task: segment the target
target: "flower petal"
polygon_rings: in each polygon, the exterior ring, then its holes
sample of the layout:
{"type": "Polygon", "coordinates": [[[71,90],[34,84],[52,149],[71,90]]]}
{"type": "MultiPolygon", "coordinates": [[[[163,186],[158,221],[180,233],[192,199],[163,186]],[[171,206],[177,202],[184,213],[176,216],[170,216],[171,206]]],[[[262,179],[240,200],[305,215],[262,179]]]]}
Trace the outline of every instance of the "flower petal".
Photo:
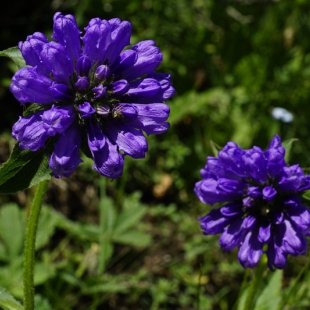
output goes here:
{"type": "Polygon", "coordinates": [[[244,239],[242,244],[239,249],[238,253],[238,257],[239,261],[244,268],[254,268],[258,263],[263,253],[263,243],[259,242],[257,238],[257,230],[253,232],[249,231],[244,239]]]}
{"type": "Polygon", "coordinates": [[[294,229],[290,221],[286,220],[284,220],[285,230],[285,232],[283,240],[283,247],[286,253],[296,256],[301,254],[305,254],[306,252],[307,243],[305,238],[298,232],[294,229]]]}
{"type": "Polygon", "coordinates": [[[242,157],[246,171],[247,175],[257,182],[263,184],[266,182],[268,177],[267,172],[267,161],[262,150],[261,149],[257,147],[253,147],[252,149],[245,151],[244,155],[242,157]]]}
{"type": "Polygon", "coordinates": [[[26,62],[26,64],[31,66],[36,67],[38,73],[40,73],[48,77],[49,71],[43,64],[41,59],[40,54],[43,48],[43,47],[48,41],[45,35],[39,32],[36,32],[32,35],[27,37],[26,41],[22,42],[19,42],[18,46],[21,51],[22,55],[26,62]]]}
{"type": "Polygon", "coordinates": [[[263,196],[263,199],[270,201],[272,201],[277,194],[277,192],[274,188],[273,185],[269,185],[271,186],[266,186],[264,187],[262,192],[263,196]]]}
{"type": "Polygon", "coordinates": [[[10,90],[18,101],[22,104],[29,102],[44,104],[52,103],[53,99],[50,94],[49,89],[52,84],[52,80],[37,72],[35,68],[23,68],[16,72],[12,79],[12,83],[10,87],[10,90]]]}
{"type": "Polygon", "coordinates": [[[117,18],[115,18],[108,21],[111,27],[111,42],[108,48],[106,57],[108,60],[110,65],[114,65],[113,64],[119,56],[120,52],[122,51],[124,47],[130,44],[131,30],[131,24],[127,21],[122,21],[117,18]]]}
{"type": "Polygon", "coordinates": [[[132,50],[137,51],[137,59],[133,66],[123,71],[122,73],[122,77],[130,81],[143,75],[146,74],[152,73],[159,65],[162,62],[163,56],[158,47],[156,47],[155,42],[151,40],[146,40],[138,43],[132,46],[132,50]]]}
{"type": "Polygon", "coordinates": [[[107,138],[106,141],[105,147],[97,151],[93,151],[92,153],[94,161],[94,166],[93,168],[101,174],[108,177],[113,179],[118,177],[122,175],[123,171],[124,161],[123,155],[118,153],[117,146],[112,144],[107,138]]]}
{"type": "Polygon", "coordinates": [[[285,160],[284,162],[285,150],[281,144],[281,140],[279,136],[275,135],[270,143],[269,149],[264,152],[266,158],[268,162],[267,166],[267,170],[270,176],[274,178],[275,177],[279,175],[279,174],[286,165],[285,160]]]}
{"type": "Polygon", "coordinates": [[[216,180],[209,178],[210,179],[203,180],[196,183],[194,190],[199,199],[203,202],[212,205],[216,203],[222,202],[226,202],[236,200],[240,197],[240,193],[242,194],[243,189],[245,185],[235,180],[224,179],[216,180]]]}
{"type": "Polygon", "coordinates": [[[200,226],[203,232],[203,234],[208,235],[214,235],[223,232],[225,227],[231,224],[235,219],[235,217],[224,217],[219,209],[213,209],[215,210],[211,210],[211,212],[205,216],[198,219],[201,223],[200,222],[200,226]]]}
{"type": "Polygon", "coordinates": [[[81,141],[81,135],[78,124],[73,124],[66,130],[64,134],[60,135],[55,145],[54,150],[51,156],[49,161],[49,165],[52,170],[54,176],[57,178],[64,177],[62,176],[68,177],[75,171],[80,162],[82,162],[79,156],[79,152],[81,141]]]}
{"type": "Polygon", "coordinates": [[[132,128],[126,124],[119,124],[115,125],[110,123],[107,133],[110,138],[119,148],[122,151],[127,155],[129,155],[134,158],[144,158],[148,148],[147,142],[141,131],[132,128]]]}
{"type": "Polygon", "coordinates": [[[259,227],[258,236],[258,240],[263,243],[265,243],[269,241],[271,234],[271,225],[270,223],[266,221],[266,222],[264,221],[259,227]]]}
{"type": "Polygon", "coordinates": [[[89,23],[89,24],[85,29],[85,34],[82,38],[84,43],[84,47],[83,51],[91,60],[93,64],[97,62],[100,64],[103,64],[107,56],[107,52],[108,48],[112,41],[111,34],[111,26],[108,21],[97,18],[93,18],[89,23]]]}
{"type": "Polygon", "coordinates": [[[248,230],[243,227],[243,221],[245,221],[241,218],[238,218],[229,226],[224,229],[224,231],[219,240],[219,243],[222,248],[223,249],[227,251],[231,250],[237,246],[240,245],[245,236],[248,230]]]}
{"type": "Polygon", "coordinates": [[[84,118],[90,118],[92,114],[94,114],[96,111],[90,104],[89,102],[84,102],[84,103],[79,105],[78,108],[80,112],[81,117],[84,118]]]}
{"type": "Polygon", "coordinates": [[[141,129],[147,133],[145,134],[159,134],[165,132],[169,128],[169,124],[165,122],[168,118],[170,113],[170,109],[167,105],[160,103],[155,103],[151,104],[131,104],[136,109],[138,114],[137,118],[129,124],[134,127],[141,129]]]}
{"type": "Polygon", "coordinates": [[[24,118],[20,118],[17,123],[13,126],[13,137],[19,141],[19,146],[23,149],[29,149],[32,151],[36,151],[40,148],[43,147],[45,142],[49,137],[44,127],[44,123],[41,118],[43,111],[34,114],[30,116],[24,118]]]}
{"type": "Polygon", "coordinates": [[[107,140],[102,131],[98,122],[90,120],[88,121],[87,122],[87,131],[88,145],[91,151],[98,151],[101,149],[103,149],[106,143],[106,139],[107,140]]]}
{"type": "Polygon", "coordinates": [[[268,244],[268,248],[266,252],[268,259],[268,265],[271,270],[273,270],[273,266],[279,269],[282,269],[286,267],[287,261],[287,254],[282,247],[282,240],[284,236],[284,231],[280,226],[276,233],[272,235],[268,244]]]}
{"type": "Polygon", "coordinates": [[[89,57],[87,55],[83,54],[79,57],[79,58],[76,63],[76,71],[78,76],[88,76],[89,72],[91,68],[91,61],[89,57]]]}
{"type": "Polygon", "coordinates": [[[44,45],[40,55],[43,63],[51,72],[58,82],[65,84],[69,86],[70,84],[69,78],[72,74],[74,69],[72,60],[68,57],[65,48],[61,44],[54,42],[50,42],[44,45]]]}
{"type": "Polygon", "coordinates": [[[59,107],[53,106],[51,109],[44,111],[41,117],[42,118],[43,126],[48,136],[55,136],[56,134],[60,134],[64,133],[67,129],[73,122],[75,119],[75,111],[73,107],[74,106],[63,106],[59,107]]]}
{"type": "Polygon", "coordinates": [[[77,60],[79,57],[81,52],[80,39],[80,30],[79,30],[74,16],[69,14],[64,16],[59,12],[54,15],[53,35],[52,37],[64,46],[66,50],[67,55],[69,56],[71,60],[77,60]]]}

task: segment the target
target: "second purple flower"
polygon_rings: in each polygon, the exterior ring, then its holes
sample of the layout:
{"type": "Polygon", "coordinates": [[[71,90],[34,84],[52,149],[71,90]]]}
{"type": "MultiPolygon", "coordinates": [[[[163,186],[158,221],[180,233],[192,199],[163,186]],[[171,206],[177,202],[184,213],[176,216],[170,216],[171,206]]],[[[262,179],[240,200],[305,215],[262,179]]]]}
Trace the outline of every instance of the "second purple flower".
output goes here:
{"type": "Polygon", "coordinates": [[[49,138],[56,137],[54,150],[50,158],[49,164],[55,177],[70,176],[81,161],[79,153],[84,136],[94,161],[94,169],[104,176],[115,178],[122,174],[125,154],[135,158],[143,158],[148,149],[147,141],[143,134],[159,134],[164,132],[170,127],[167,121],[169,114],[169,107],[163,102],[171,97],[174,91],[168,74],[154,72],[161,62],[163,55],[152,40],[142,41],[124,50],[130,44],[131,30],[131,23],[114,18],[110,20],[92,19],[85,29],[85,34],[80,38],[81,33],[73,16],[56,13],[54,17],[53,37],[56,41],[49,42],[42,33],[37,32],[27,38],[25,42],[20,42],[19,47],[28,67],[20,69],[13,78],[10,90],[21,104],[32,103],[39,104],[32,115],[21,117],[13,127],[13,137],[18,140],[21,148],[35,151],[43,147],[49,138]]]}
{"type": "Polygon", "coordinates": [[[206,166],[200,171],[202,180],[195,184],[195,192],[200,201],[212,205],[216,204],[220,206],[199,219],[202,231],[206,235],[222,234],[219,240],[222,249],[229,251],[238,246],[238,258],[242,266],[251,268],[256,267],[263,253],[267,255],[269,268],[285,268],[288,255],[296,256],[306,254],[307,242],[305,237],[310,235],[310,210],[302,204],[301,194],[310,188],[310,176],[306,176],[303,171],[298,165],[288,166],[284,160],[285,150],[278,135],[274,135],[266,152],[256,146],[248,150],[243,150],[233,142],[229,142],[219,153],[219,157],[208,157],[206,166]]]}

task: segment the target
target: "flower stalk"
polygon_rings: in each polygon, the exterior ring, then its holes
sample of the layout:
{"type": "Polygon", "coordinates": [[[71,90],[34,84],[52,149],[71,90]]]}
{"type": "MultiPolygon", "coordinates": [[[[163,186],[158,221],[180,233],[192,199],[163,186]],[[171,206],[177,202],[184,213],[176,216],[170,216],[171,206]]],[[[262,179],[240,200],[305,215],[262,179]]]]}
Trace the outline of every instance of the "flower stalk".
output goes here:
{"type": "Polygon", "coordinates": [[[262,280],[265,268],[265,266],[263,263],[259,263],[257,267],[253,270],[253,275],[251,283],[249,288],[247,294],[245,302],[243,309],[246,310],[253,309],[254,307],[256,298],[255,298],[262,280]]]}
{"type": "Polygon", "coordinates": [[[49,181],[45,180],[40,183],[37,187],[35,195],[33,199],[29,214],[28,219],[26,230],[25,247],[24,245],[23,278],[24,300],[24,310],[34,310],[34,274],[35,252],[35,245],[38,223],[40,213],[42,205],[48,185],[49,181]]]}

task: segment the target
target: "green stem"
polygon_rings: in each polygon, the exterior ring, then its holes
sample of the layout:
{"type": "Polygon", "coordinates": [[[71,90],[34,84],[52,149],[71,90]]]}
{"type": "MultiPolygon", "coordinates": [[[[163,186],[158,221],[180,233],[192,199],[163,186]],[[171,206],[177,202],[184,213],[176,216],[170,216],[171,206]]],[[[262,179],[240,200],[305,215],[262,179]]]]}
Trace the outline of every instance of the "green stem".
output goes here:
{"type": "Polygon", "coordinates": [[[106,265],[105,256],[105,243],[106,241],[104,237],[105,231],[105,218],[106,214],[105,210],[104,197],[106,197],[106,180],[105,178],[101,178],[99,182],[100,196],[99,209],[99,213],[100,217],[99,224],[100,229],[99,242],[100,249],[99,256],[99,266],[98,270],[99,274],[103,274],[105,270],[105,263],[106,265]]]}
{"type": "Polygon", "coordinates": [[[24,310],[34,310],[34,273],[35,243],[38,224],[39,217],[43,201],[48,185],[49,181],[47,180],[41,182],[37,187],[35,195],[33,199],[28,218],[25,241],[24,252],[24,267],[23,274],[24,296],[24,310]]]}
{"type": "Polygon", "coordinates": [[[265,268],[265,266],[263,262],[259,262],[261,263],[254,269],[253,277],[249,288],[247,294],[245,302],[243,309],[245,310],[249,310],[254,309],[256,295],[258,291],[259,286],[260,286],[263,275],[265,268]]]}

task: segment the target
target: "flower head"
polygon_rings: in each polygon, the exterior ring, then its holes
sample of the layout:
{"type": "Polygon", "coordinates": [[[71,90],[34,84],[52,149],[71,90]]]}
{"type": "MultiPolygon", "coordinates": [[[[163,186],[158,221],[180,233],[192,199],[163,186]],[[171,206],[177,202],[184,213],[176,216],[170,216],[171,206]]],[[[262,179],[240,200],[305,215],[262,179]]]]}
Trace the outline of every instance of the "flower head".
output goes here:
{"type": "Polygon", "coordinates": [[[154,41],[148,40],[140,42],[126,49],[130,42],[131,32],[131,23],[114,18],[110,20],[92,19],[82,35],[73,16],[56,13],[54,17],[53,37],[54,41],[50,41],[41,33],[37,32],[27,37],[26,41],[18,43],[20,50],[28,66],[17,71],[12,80],[10,90],[21,104],[32,104],[32,114],[19,119],[13,127],[13,137],[18,140],[21,148],[35,151],[45,146],[47,140],[54,136],[55,142],[54,150],[51,155],[49,165],[55,177],[70,176],[81,161],[79,154],[80,148],[85,149],[85,144],[94,161],[94,169],[104,176],[115,178],[122,174],[125,154],[135,158],[143,158],[148,149],[147,141],[143,133],[149,135],[164,133],[169,127],[168,118],[170,109],[163,102],[171,97],[174,91],[168,74],[153,72],[161,63],[163,56],[154,41]]]}
{"type": "Polygon", "coordinates": [[[257,147],[248,150],[244,150],[231,141],[219,152],[218,158],[208,156],[206,166],[201,171],[202,180],[196,183],[194,190],[197,196],[202,202],[212,205],[221,202],[221,207],[214,209],[207,215],[199,218],[202,231],[206,235],[222,234],[219,240],[221,247],[225,250],[230,250],[239,246],[238,258],[242,266],[252,268],[257,265],[262,254],[266,252],[269,269],[277,268],[281,269],[286,266],[288,254],[295,256],[305,254],[307,245],[305,237],[310,235],[310,212],[302,203],[299,195],[305,190],[310,188],[310,177],[305,175],[302,169],[297,165],[287,166],[284,159],[285,151],[281,144],[280,137],[276,135],[272,140],[268,149],[264,151],[257,147]]]}

